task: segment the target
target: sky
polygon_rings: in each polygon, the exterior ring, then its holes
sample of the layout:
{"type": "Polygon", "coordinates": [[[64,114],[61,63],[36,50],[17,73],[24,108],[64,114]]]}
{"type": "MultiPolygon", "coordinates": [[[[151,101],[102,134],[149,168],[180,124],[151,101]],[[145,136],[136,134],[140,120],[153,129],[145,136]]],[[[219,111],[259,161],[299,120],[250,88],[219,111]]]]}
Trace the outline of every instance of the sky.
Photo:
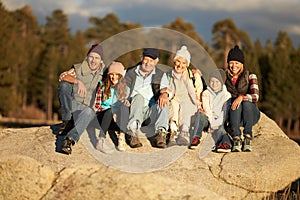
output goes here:
{"type": "Polygon", "coordinates": [[[205,42],[212,43],[212,36],[211,32],[214,24],[219,21],[229,18],[232,19],[239,29],[248,32],[253,42],[258,38],[264,46],[266,39],[275,40],[280,30],[288,33],[296,48],[300,45],[300,0],[242,0],[238,1],[226,0],[148,0],[0,0],[4,4],[5,8],[11,11],[22,7],[26,4],[30,6],[34,14],[37,18],[40,24],[44,24],[47,16],[51,16],[52,12],[57,9],[61,9],[68,16],[70,28],[73,34],[78,30],[84,30],[93,25],[88,22],[90,16],[103,18],[109,13],[115,13],[119,18],[121,22],[129,21],[133,23],[139,23],[146,27],[160,27],[163,25],[168,25],[178,17],[182,17],[185,21],[193,24],[196,30],[202,37],[205,42]]]}

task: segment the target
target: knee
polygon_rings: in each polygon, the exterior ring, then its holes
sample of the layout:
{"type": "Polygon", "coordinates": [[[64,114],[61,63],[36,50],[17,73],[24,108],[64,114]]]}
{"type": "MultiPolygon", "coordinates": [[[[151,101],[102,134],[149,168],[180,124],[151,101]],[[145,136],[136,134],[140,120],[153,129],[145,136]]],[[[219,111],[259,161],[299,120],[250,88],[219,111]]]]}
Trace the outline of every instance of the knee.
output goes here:
{"type": "Polygon", "coordinates": [[[139,102],[137,103],[143,105],[144,99],[144,98],[141,94],[137,94],[133,97],[132,98],[132,102],[131,100],[132,103],[137,102],[139,102]]]}
{"type": "Polygon", "coordinates": [[[92,108],[88,107],[85,108],[85,113],[89,116],[96,116],[95,112],[92,108]]]}
{"type": "Polygon", "coordinates": [[[200,123],[203,123],[203,125],[205,121],[206,122],[208,118],[207,117],[207,116],[202,113],[198,113],[200,114],[197,116],[199,119],[200,123]]]}
{"type": "Polygon", "coordinates": [[[253,110],[253,109],[255,106],[255,104],[251,102],[245,101],[243,102],[242,103],[242,107],[244,111],[249,111],[253,110]]]}
{"type": "Polygon", "coordinates": [[[68,82],[63,81],[59,83],[59,87],[58,88],[59,92],[66,93],[70,93],[72,90],[73,84],[68,82]]]}

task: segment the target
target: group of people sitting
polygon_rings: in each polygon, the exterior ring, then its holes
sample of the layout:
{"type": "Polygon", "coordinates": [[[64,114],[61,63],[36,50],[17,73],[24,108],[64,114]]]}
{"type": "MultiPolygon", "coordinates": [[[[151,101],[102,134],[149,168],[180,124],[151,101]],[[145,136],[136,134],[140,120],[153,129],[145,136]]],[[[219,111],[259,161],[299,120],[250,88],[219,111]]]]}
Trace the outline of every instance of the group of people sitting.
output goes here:
{"type": "Polygon", "coordinates": [[[228,65],[227,70],[215,69],[210,72],[207,86],[203,80],[201,72],[196,69],[190,69],[191,55],[186,46],[182,46],[175,54],[173,59],[174,67],[166,73],[157,67],[159,60],[159,50],[154,48],[144,48],[140,63],[134,66],[126,68],[119,62],[113,62],[106,68],[103,61],[104,53],[100,44],[91,46],[86,58],[82,63],[74,65],[70,70],[62,73],[59,78],[58,96],[60,101],[62,118],[63,122],[58,134],[65,135],[62,151],[67,154],[71,154],[73,145],[78,142],[82,133],[90,125],[100,130],[96,148],[103,151],[108,130],[116,131],[118,136],[117,147],[118,151],[124,151],[127,145],[133,148],[138,148],[144,145],[139,138],[144,134],[140,129],[144,126],[154,127],[153,133],[148,133],[147,138],[151,139],[152,146],[160,148],[170,147],[176,145],[187,146],[191,149],[195,149],[200,143],[203,131],[213,134],[218,132],[215,151],[220,152],[229,152],[252,151],[252,126],[259,120],[260,114],[256,104],[259,96],[257,76],[244,68],[244,53],[236,46],[229,51],[227,59],[228,65]],[[240,126],[244,127],[242,135],[240,126]]]}

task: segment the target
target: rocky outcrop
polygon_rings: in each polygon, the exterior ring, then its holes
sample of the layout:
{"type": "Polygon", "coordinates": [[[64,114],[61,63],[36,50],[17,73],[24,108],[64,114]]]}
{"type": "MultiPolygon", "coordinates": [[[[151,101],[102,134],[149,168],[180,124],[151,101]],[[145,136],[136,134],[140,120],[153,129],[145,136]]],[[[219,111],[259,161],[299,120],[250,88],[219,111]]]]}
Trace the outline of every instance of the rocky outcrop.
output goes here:
{"type": "Polygon", "coordinates": [[[288,138],[272,120],[263,114],[261,118],[254,128],[253,152],[248,152],[219,154],[212,152],[208,153],[204,158],[200,159],[199,155],[203,144],[196,150],[192,151],[182,147],[177,147],[162,150],[153,148],[143,139],[144,146],[140,149],[129,149],[125,152],[115,152],[109,155],[104,154],[93,149],[93,145],[87,146],[86,141],[92,141],[91,136],[84,135],[81,141],[74,146],[72,155],[67,155],[59,153],[62,137],[55,134],[56,126],[20,129],[0,129],[0,199],[145,199],[262,199],[277,191],[282,189],[300,177],[300,148],[298,144],[288,138]],[[136,171],[129,170],[132,165],[136,171]]]}

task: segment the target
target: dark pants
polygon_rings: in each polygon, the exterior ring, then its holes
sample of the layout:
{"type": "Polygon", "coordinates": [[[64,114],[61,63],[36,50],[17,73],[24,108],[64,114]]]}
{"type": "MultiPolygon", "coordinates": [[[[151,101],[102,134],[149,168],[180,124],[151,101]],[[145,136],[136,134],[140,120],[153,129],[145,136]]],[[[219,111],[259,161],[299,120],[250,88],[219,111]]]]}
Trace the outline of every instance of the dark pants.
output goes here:
{"type": "Polygon", "coordinates": [[[108,130],[113,130],[120,131],[126,133],[127,133],[127,125],[129,117],[129,107],[126,106],[122,103],[120,103],[117,107],[117,108],[112,109],[110,108],[102,111],[97,114],[97,118],[101,127],[105,134],[108,130]],[[116,123],[113,118],[114,113],[117,117],[116,123]]]}
{"type": "Polygon", "coordinates": [[[230,122],[230,126],[232,133],[232,137],[238,136],[240,137],[241,136],[241,132],[240,127],[243,126],[244,128],[243,132],[244,134],[248,134],[252,137],[252,128],[258,121],[260,117],[260,112],[254,103],[245,101],[243,101],[238,108],[239,109],[233,110],[230,107],[229,114],[230,122]]]}

